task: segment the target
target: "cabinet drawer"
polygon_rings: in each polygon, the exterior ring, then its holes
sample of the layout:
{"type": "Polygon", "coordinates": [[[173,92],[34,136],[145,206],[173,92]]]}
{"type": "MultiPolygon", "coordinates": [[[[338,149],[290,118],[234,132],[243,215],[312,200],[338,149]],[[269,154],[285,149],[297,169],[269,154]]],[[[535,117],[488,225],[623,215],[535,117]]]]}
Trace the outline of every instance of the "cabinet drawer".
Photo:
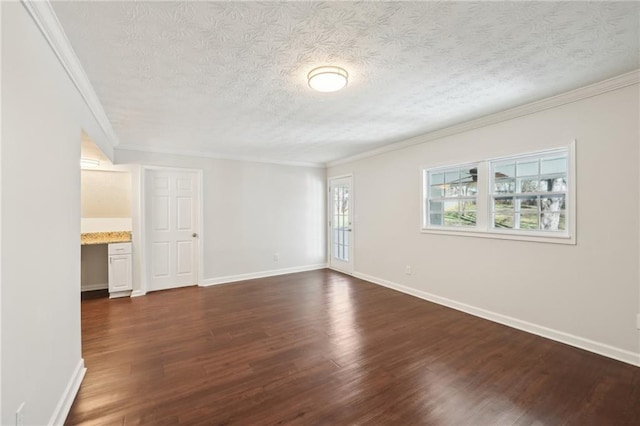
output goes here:
{"type": "Polygon", "coordinates": [[[124,243],[114,243],[108,244],[108,255],[112,255],[131,254],[132,250],[132,243],[128,242],[124,243]]]}

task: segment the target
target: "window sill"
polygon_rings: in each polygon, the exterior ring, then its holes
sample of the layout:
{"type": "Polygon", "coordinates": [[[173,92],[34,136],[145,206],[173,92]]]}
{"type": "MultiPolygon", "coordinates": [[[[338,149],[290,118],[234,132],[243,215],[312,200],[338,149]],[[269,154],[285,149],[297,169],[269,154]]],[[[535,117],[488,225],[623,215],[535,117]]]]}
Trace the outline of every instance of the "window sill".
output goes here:
{"type": "Polygon", "coordinates": [[[511,232],[489,231],[461,229],[424,228],[422,228],[420,233],[427,234],[451,235],[463,237],[486,238],[508,240],[524,241],[555,244],[576,245],[576,241],[575,236],[565,235],[558,235],[552,236],[521,232],[515,233],[511,232]]]}

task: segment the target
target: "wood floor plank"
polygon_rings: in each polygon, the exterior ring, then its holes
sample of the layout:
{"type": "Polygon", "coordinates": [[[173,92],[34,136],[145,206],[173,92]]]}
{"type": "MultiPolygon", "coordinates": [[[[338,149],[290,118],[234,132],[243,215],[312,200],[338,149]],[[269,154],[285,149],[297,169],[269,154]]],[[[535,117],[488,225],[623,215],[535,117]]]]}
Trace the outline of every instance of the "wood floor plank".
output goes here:
{"type": "Polygon", "coordinates": [[[82,302],[83,355],[88,371],[67,420],[67,425],[269,425],[273,424],[354,425],[364,424],[441,425],[531,425],[535,424],[636,425],[640,422],[640,369],[625,364],[399,293],[334,271],[321,270],[204,288],[191,287],[159,292],[132,299],[85,298],[82,302]]]}

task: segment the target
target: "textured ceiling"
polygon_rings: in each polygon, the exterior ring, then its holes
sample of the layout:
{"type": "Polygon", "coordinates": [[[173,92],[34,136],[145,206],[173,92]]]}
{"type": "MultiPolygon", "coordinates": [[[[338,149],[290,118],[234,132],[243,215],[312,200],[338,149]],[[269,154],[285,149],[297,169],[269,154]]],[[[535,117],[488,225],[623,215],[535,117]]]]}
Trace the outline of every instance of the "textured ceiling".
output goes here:
{"type": "Polygon", "coordinates": [[[639,3],[533,2],[268,2],[264,3],[242,2],[54,2],[54,8],[103,105],[123,147],[127,147],[299,162],[326,162],[559,93],[639,68],[639,3]],[[306,74],[319,65],[339,65],[348,70],[351,82],[343,91],[327,94],[313,92],[307,85],[306,74]]]}

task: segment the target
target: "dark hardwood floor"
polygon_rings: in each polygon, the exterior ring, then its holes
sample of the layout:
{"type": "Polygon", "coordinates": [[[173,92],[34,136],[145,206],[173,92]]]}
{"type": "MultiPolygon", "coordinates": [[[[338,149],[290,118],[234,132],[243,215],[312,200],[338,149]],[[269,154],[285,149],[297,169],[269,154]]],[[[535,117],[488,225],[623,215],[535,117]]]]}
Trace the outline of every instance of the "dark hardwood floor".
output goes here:
{"type": "Polygon", "coordinates": [[[256,425],[284,424],[339,425],[367,424],[380,425],[640,425],[640,369],[629,365],[478,318],[328,270],[322,270],[205,288],[194,287],[159,292],[135,299],[94,299],[82,301],[83,354],[88,371],[66,424],[126,425],[225,424],[256,425]]]}

